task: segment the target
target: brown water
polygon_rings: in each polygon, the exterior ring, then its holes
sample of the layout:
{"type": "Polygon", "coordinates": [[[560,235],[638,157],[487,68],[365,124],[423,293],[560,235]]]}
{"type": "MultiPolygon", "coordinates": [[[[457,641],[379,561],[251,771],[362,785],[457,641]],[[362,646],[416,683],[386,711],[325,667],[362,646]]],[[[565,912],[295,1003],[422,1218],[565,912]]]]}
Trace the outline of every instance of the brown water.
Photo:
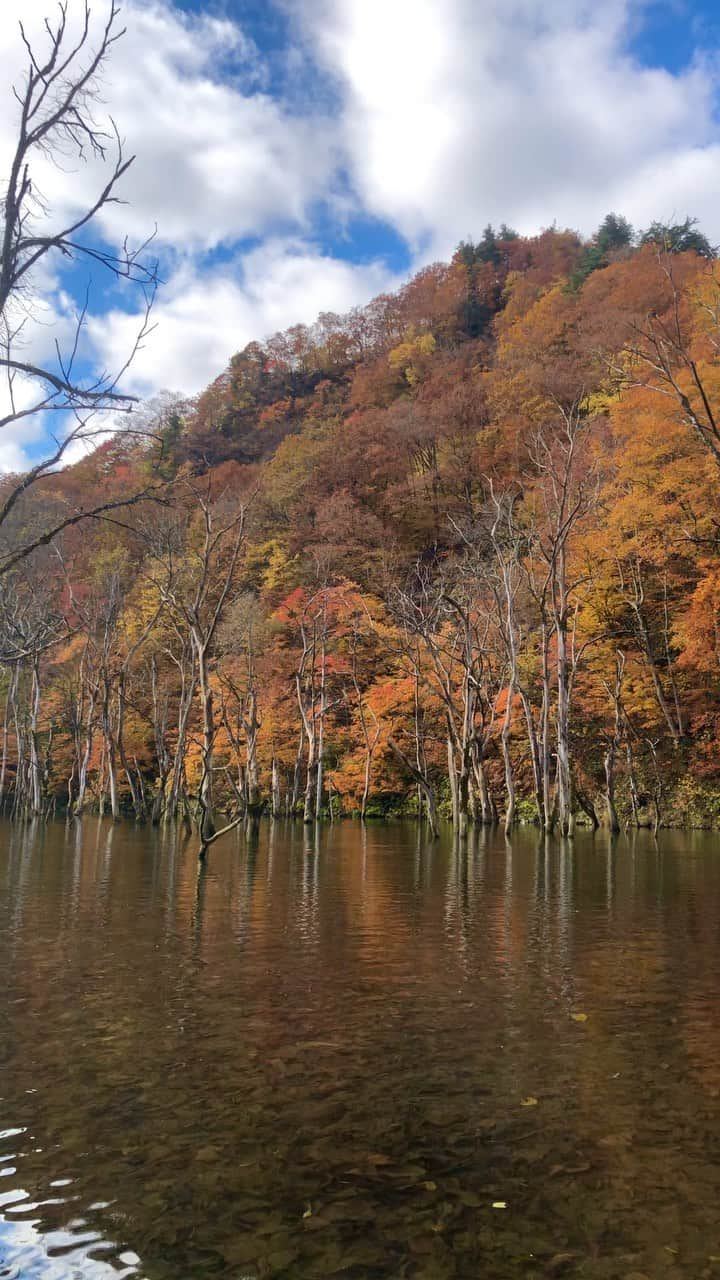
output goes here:
{"type": "Polygon", "coordinates": [[[477,837],[461,852],[423,840],[413,827],[303,829],[263,825],[256,837],[234,836],[212,850],[207,870],[199,874],[193,852],[153,831],[86,820],[81,824],[0,832],[0,1276],[44,1280],[256,1278],[483,1277],[720,1278],[720,840],[702,834],[618,841],[582,836],[570,847],[523,832],[509,847],[499,835],[477,837]]]}

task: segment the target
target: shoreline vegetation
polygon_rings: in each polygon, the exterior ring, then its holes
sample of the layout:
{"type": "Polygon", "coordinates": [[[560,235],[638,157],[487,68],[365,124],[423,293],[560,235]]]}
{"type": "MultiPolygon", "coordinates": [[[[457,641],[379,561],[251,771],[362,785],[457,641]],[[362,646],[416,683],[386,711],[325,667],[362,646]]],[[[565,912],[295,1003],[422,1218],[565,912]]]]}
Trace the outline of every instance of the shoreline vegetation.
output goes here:
{"type": "Polygon", "coordinates": [[[366,818],[416,813],[436,831],[442,814],[461,835],[474,826],[534,821],[542,830],[570,837],[577,822],[608,827],[720,826],[720,523],[717,516],[720,490],[720,267],[693,220],[635,235],[623,218],[609,214],[591,241],[553,228],[531,238],[488,227],[478,244],[462,243],[450,263],[427,267],[396,294],[246,346],[194,401],[167,396],[137,411],[146,430],[117,433],[76,464],[43,476],[18,496],[16,476],[2,481],[14,504],[0,530],[5,555],[67,512],[108,504],[103,512],[71,524],[0,577],[0,804],[10,816],[97,812],[156,823],[177,820],[196,835],[200,854],[247,815],[366,818]],[[115,506],[129,491],[143,495],[121,510],[115,506]]]}
{"type": "MultiPolygon", "coordinates": [[[[370,809],[363,818],[359,811],[336,808],[337,798],[331,795],[333,808],[325,808],[311,818],[305,819],[301,810],[294,813],[284,809],[273,814],[269,801],[251,811],[246,808],[213,808],[213,837],[201,852],[202,857],[215,841],[235,830],[255,832],[265,821],[285,826],[331,826],[344,822],[379,827],[410,823],[426,831],[428,838],[439,839],[445,834],[467,838],[480,831],[503,832],[509,839],[514,831],[528,832],[534,829],[541,835],[570,839],[575,833],[587,835],[596,832],[617,837],[644,831],[656,835],[661,831],[720,831],[720,795],[696,788],[686,778],[675,795],[668,796],[664,819],[659,822],[653,807],[639,812],[636,819],[624,813],[616,829],[611,828],[601,810],[601,796],[594,807],[596,823],[591,813],[581,810],[576,813],[572,833],[563,837],[555,825],[549,832],[542,829],[530,803],[519,803],[512,829],[506,831],[504,811],[496,810],[495,817],[466,824],[462,829],[453,826],[449,800],[441,799],[437,807],[437,821],[434,827],[416,806],[390,808],[384,811],[370,809]]],[[[78,814],[53,796],[38,813],[27,809],[13,812],[11,804],[5,807],[0,816],[20,824],[58,822],[68,823],[93,818],[161,829],[170,827],[182,830],[187,840],[198,831],[198,818],[190,810],[187,817],[183,814],[153,818],[146,812],[139,817],[125,804],[113,818],[106,796],[100,802],[93,800],[78,814]]]]}
{"type": "Polygon", "coordinates": [[[147,334],[159,271],[150,240],[113,247],[87,233],[132,165],[114,121],[101,119],[99,77],[122,31],[115,0],[102,19],[71,30],[63,4],[33,50],[23,31],[27,72],[14,88],[18,132],[3,199],[0,362],[9,398],[1,426],[56,423],[51,452],[27,473],[0,479],[0,809],[17,820],[61,810],[182,824],[197,839],[200,856],[247,815],[380,817],[413,810],[436,832],[443,814],[461,837],[474,827],[529,821],[567,838],[579,822],[607,826],[720,825],[720,268],[715,251],[692,217],[636,232],[624,217],[610,212],[590,239],[555,226],[525,237],[503,224],[459,245],[450,262],[427,265],[396,293],[246,345],[207,389],[192,399],[167,394],[139,407],[121,385],[147,334]],[[136,337],[110,374],[83,365],[92,279],[71,334],[57,327],[50,363],[34,365],[26,349],[31,282],[60,260],[135,295],[136,337]],[[43,164],[58,157],[104,168],[97,195],[64,226],[38,195],[43,164]]]}

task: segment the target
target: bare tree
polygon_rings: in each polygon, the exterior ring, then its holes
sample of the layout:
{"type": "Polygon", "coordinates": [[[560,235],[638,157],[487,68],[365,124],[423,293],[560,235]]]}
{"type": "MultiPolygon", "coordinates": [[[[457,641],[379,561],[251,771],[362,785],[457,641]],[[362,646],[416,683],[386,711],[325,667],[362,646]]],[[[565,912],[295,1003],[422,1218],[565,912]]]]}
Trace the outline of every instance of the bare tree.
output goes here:
{"type": "MultiPolygon", "coordinates": [[[[556,793],[558,822],[562,836],[572,835],[574,827],[574,802],[571,751],[571,710],[573,682],[580,655],[576,645],[577,593],[580,582],[570,574],[568,561],[570,541],[577,525],[585,517],[595,501],[597,490],[597,474],[583,447],[592,423],[584,408],[584,396],[581,392],[569,408],[558,403],[558,415],[535,433],[530,450],[531,459],[538,479],[539,517],[536,534],[538,550],[546,569],[538,596],[543,624],[544,685],[544,721],[546,727],[549,704],[547,630],[548,604],[556,650],[556,793]]],[[[549,751],[545,749],[545,829],[553,826],[547,786],[549,751]]]]}
{"type": "Polygon", "coordinates": [[[328,619],[327,614],[327,590],[321,587],[308,601],[298,623],[302,650],[295,676],[295,687],[302,728],[301,741],[307,741],[307,763],[303,810],[303,820],[308,824],[319,817],[323,784],[322,759],[324,740],[324,722],[327,711],[326,676],[328,619]]]}
{"type": "Polygon", "coordinates": [[[53,606],[50,592],[40,573],[34,579],[27,574],[22,581],[9,574],[0,585],[0,664],[9,674],[2,735],[2,756],[0,764],[0,798],[5,788],[8,760],[8,722],[11,714],[15,724],[16,761],[13,813],[42,813],[44,797],[44,771],[40,741],[41,659],[67,632],[67,621],[53,606]],[[24,707],[19,702],[20,693],[24,693],[24,707]]]}
{"type": "Polygon", "coordinates": [[[488,785],[485,760],[494,725],[502,681],[491,638],[494,620],[479,596],[477,578],[463,568],[458,572],[439,565],[435,579],[430,577],[424,566],[418,566],[407,587],[396,592],[392,607],[401,632],[401,658],[420,683],[427,686],[441,702],[447,729],[448,772],[454,827],[464,835],[471,820],[478,819],[489,824],[496,820],[496,810],[488,785]]]}
{"type": "Polygon", "coordinates": [[[236,786],[238,799],[249,814],[258,814],[262,806],[259,775],[258,740],[261,722],[258,706],[259,682],[257,668],[257,656],[268,637],[266,619],[256,597],[251,592],[243,592],[231,602],[224,620],[218,631],[218,649],[225,651],[225,661],[218,669],[222,721],[236,761],[238,780],[236,786]],[[241,761],[241,745],[244,744],[244,765],[241,761]],[[234,667],[239,668],[236,676],[234,667]]]}
{"type": "Polygon", "coordinates": [[[186,479],[184,488],[190,500],[188,512],[182,514],[179,523],[157,531],[154,549],[157,577],[149,569],[146,575],[155,585],[179,638],[188,640],[193,666],[188,688],[199,693],[200,705],[200,779],[198,788],[196,823],[200,842],[199,857],[204,858],[210,845],[222,834],[236,826],[242,815],[236,815],[219,831],[215,829],[213,784],[216,726],[211,670],[214,642],[234,586],[241,550],[245,539],[247,504],[224,493],[213,498],[210,481],[203,488],[186,479]]]}
{"type": "Polygon", "coordinates": [[[360,812],[361,821],[365,822],[370,792],[371,776],[373,757],[381,736],[381,727],[378,717],[364,695],[359,678],[359,654],[364,636],[360,616],[353,618],[350,642],[350,675],[365,752],[364,778],[360,812]]]}
{"type": "Polygon", "coordinates": [[[622,694],[626,662],[625,654],[616,648],[615,659],[615,680],[613,685],[603,679],[603,686],[611,702],[614,715],[612,732],[608,736],[607,745],[604,757],[604,769],[606,785],[606,805],[608,825],[613,836],[618,834],[621,829],[615,802],[615,774],[616,760],[620,749],[625,728],[622,694]]]}
{"type": "MultiPolygon", "coordinates": [[[[0,203],[0,368],[6,385],[0,409],[0,429],[39,417],[50,423],[48,453],[25,474],[8,481],[0,497],[0,530],[26,492],[61,463],[71,445],[81,440],[92,442],[117,427],[107,416],[130,411],[135,399],[121,390],[122,377],[150,330],[150,313],[158,278],[158,263],[147,253],[151,239],[133,247],[126,238],[119,248],[107,247],[91,232],[101,211],[119,202],[118,185],[135,159],[127,155],[113,118],[98,121],[99,79],[114,45],[122,36],[117,0],[109,0],[105,21],[94,29],[87,0],[83,0],[77,28],[68,21],[68,0],[59,0],[54,21],[45,19],[43,38],[32,44],[22,24],[19,29],[28,60],[23,82],[12,89],[19,111],[16,145],[0,203]],[[134,343],[117,370],[83,374],[79,361],[90,302],[90,281],[74,321],[74,331],[64,348],[56,337],[53,360],[38,363],[28,346],[28,330],[40,273],[54,271],[58,265],[96,268],[136,286],[143,296],[142,318],[134,343]],[[49,162],[59,166],[99,162],[106,167],[100,185],[83,210],[58,221],[42,193],[40,169],[49,162]]],[[[138,501],[146,492],[80,509],[60,511],[44,517],[39,527],[17,533],[0,550],[0,575],[65,528],[114,508],[138,501]]]]}
{"type": "MultiPolygon", "coordinates": [[[[510,748],[513,702],[520,685],[519,672],[519,644],[520,636],[517,603],[522,577],[522,540],[515,525],[514,508],[519,495],[512,492],[497,495],[491,480],[489,486],[492,521],[490,528],[490,538],[493,554],[492,590],[495,597],[501,633],[506,650],[508,682],[506,692],[506,703],[501,734],[507,800],[504,825],[505,834],[509,836],[515,820],[516,802],[515,782],[510,748]]],[[[533,752],[533,767],[536,758],[533,752]]],[[[531,734],[531,753],[533,741],[531,734]]]]}

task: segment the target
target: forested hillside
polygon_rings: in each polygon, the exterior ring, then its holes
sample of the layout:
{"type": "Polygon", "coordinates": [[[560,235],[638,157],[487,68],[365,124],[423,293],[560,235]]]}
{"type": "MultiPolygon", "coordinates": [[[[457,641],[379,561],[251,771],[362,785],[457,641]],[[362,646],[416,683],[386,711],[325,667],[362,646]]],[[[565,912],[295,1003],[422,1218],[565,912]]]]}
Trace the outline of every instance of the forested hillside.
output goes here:
{"type": "Polygon", "coordinates": [[[71,525],[0,580],[2,691],[0,798],[14,815],[95,809],[160,821],[180,815],[206,838],[242,813],[369,816],[423,810],[434,826],[443,812],[463,831],[471,822],[530,820],[569,834],[576,818],[611,825],[720,821],[720,267],[692,220],[634,237],[625,220],[610,214],[591,242],[555,228],[527,240],[504,227],[460,246],[450,263],[427,267],[400,290],[346,316],[331,315],[247,346],[194,402],[166,400],[141,410],[148,436],[118,435],[83,461],[33,485],[2,525],[5,555],[44,521],[142,491],[139,502],[71,525]]]}

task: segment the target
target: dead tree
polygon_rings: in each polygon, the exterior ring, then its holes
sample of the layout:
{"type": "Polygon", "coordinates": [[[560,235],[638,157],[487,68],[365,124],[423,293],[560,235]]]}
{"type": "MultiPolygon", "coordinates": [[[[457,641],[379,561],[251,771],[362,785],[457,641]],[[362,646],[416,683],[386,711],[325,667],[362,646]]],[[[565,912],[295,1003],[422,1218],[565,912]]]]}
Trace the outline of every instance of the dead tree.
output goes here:
{"type": "MultiPolygon", "coordinates": [[[[68,21],[68,0],[59,0],[54,21],[46,20],[42,40],[33,45],[20,24],[26,59],[25,77],[12,90],[17,109],[16,142],[2,191],[0,234],[0,369],[5,381],[5,403],[0,412],[0,430],[44,414],[58,420],[47,454],[25,474],[6,483],[0,496],[0,574],[9,571],[38,547],[46,545],[63,529],[113,508],[138,502],[139,494],[47,516],[40,512],[32,526],[10,521],[13,511],[32,487],[58,465],[71,445],[81,439],[91,441],[116,426],[104,426],[108,413],[129,412],[135,399],[121,390],[123,376],[150,328],[149,316],[158,280],[158,265],[147,253],[151,239],[132,247],[126,238],[118,248],[107,245],[96,234],[98,214],[119,201],[119,184],[135,159],[125,154],[115,121],[98,122],[99,80],[113,48],[122,35],[117,0],[108,0],[104,22],[94,24],[87,0],[82,4],[77,34],[68,21]],[[135,286],[141,291],[143,317],[134,343],[117,370],[84,376],[79,357],[90,306],[91,268],[135,286]],[[56,343],[54,360],[39,364],[28,354],[25,343],[41,275],[53,273],[58,263],[71,262],[88,271],[88,294],[75,319],[75,331],[65,348],[56,343]],[[80,165],[99,162],[106,167],[98,189],[85,208],[62,222],[49,207],[42,191],[43,165],[80,165]]],[[[144,497],[154,488],[152,484],[142,491],[144,497]]]]}
{"type": "Polygon", "coordinates": [[[229,743],[237,759],[239,798],[249,814],[258,814],[262,806],[258,752],[258,740],[261,727],[257,657],[264,641],[268,638],[266,617],[256,597],[251,592],[243,592],[230,603],[218,634],[217,648],[223,655],[218,667],[218,676],[221,689],[221,705],[222,717],[229,743]],[[240,759],[244,743],[244,764],[240,759]]]}
{"type": "Polygon", "coordinates": [[[350,674],[354,695],[365,751],[365,760],[363,786],[360,811],[361,821],[365,821],[370,792],[371,774],[373,759],[381,734],[380,722],[373,708],[369,705],[361,687],[359,677],[359,659],[360,645],[364,634],[357,619],[353,619],[350,641],[350,674]]]}
{"type": "MultiPolygon", "coordinates": [[[[156,574],[150,568],[145,573],[155,585],[179,636],[187,639],[192,657],[192,676],[186,680],[186,689],[196,690],[199,698],[200,726],[200,777],[197,792],[196,824],[199,837],[199,857],[204,858],[210,845],[217,837],[214,820],[213,777],[216,730],[211,669],[215,638],[235,582],[237,567],[244,539],[247,504],[223,494],[213,497],[210,481],[203,487],[187,480],[184,487],[189,500],[189,508],[178,522],[159,532],[155,547],[156,574]]],[[[241,820],[237,815],[223,831],[231,829],[241,820]]]]}
{"type": "Polygon", "coordinates": [[[11,715],[15,727],[16,763],[13,808],[14,815],[42,813],[47,774],[42,756],[40,726],[41,694],[41,657],[67,634],[67,621],[54,607],[49,590],[26,573],[21,580],[11,574],[0,582],[0,665],[10,672],[4,719],[2,759],[2,787],[5,788],[8,754],[8,720],[11,715]]]}
{"type": "MultiPolygon", "coordinates": [[[[575,648],[576,596],[579,583],[571,572],[569,561],[570,543],[576,527],[589,511],[597,491],[597,479],[584,446],[591,420],[585,412],[583,393],[579,393],[571,404],[556,403],[557,417],[535,432],[530,453],[539,498],[536,542],[546,569],[540,595],[543,607],[544,724],[546,728],[549,705],[549,673],[547,669],[547,606],[556,647],[555,664],[556,687],[555,708],[556,783],[557,816],[561,835],[572,835],[574,824],[573,774],[571,752],[571,715],[573,678],[577,667],[577,653],[575,648]]],[[[545,799],[545,826],[553,826],[545,799]]],[[[548,770],[549,753],[546,748],[544,766],[548,770]]],[[[547,773],[543,786],[547,797],[547,773]]]]}
{"type": "Polygon", "coordinates": [[[517,494],[498,495],[490,483],[491,514],[490,539],[492,545],[495,576],[495,597],[498,610],[500,629],[506,651],[508,679],[506,690],[506,704],[501,734],[507,800],[504,827],[506,836],[510,834],[515,820],[516,800],[515,782],[510,748],[513,702],[520,685],[519,670],[519,655],[520,641],[517,611],[517,601],[522,581],[522,540],[517,531],[513,515],[517,494]]]}
{"type": "Polygon", "coordinates": [[[407,587],[397,592],[392,606],[402,634],[400,657],[416,679],[441,700],[446,725],[448,770],[454,828],[464,834],[471,820],[491,824],[497,819],[487,780],[486,755],[494,725],[497,702],[502,686],[490,638],[492,620],[478,599],[477,583],[466,575],[440,573],[433,581],[419,565],[407,587]]]}
{"type": "Polygon", "coordinates": [[[615,802],[615,770],[617,757],[622,744],[624,725],[624,717],[622,701],[622,693],[626,662],[625,655],[618,649],[616,655],[616,667],[614,684],[602,681],[613,708],[613,726],[604,756],[604,767],[606,786],[606,808],[609,827],[612,834],[618,834],[621,829],[615,802]]]}

